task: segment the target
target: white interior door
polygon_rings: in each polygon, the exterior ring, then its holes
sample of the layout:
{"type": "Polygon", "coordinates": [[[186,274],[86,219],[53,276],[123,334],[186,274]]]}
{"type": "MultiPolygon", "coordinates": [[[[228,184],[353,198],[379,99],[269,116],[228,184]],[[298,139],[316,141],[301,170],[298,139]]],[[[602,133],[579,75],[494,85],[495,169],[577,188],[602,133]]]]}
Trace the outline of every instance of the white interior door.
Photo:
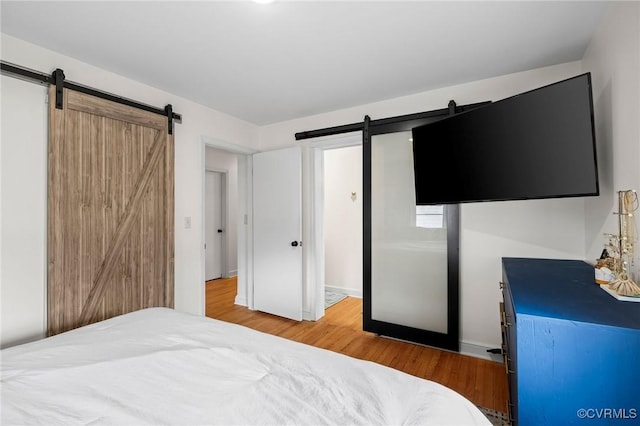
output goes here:
{"type": "Polygon", "coordinates": [[[221,278],[222,274],[223,223],[222,204],[222,176],[220,172],[207,171],[205,175],[205,276],[206,280],[221,278]]]}
{"type": "Polygon", "coordinates": [[[254,277],[254,309],[296,320],[302,320],[302,264],[301,219],[301,147],[284,149],[266,152],[253,155],[253,191],[254,277]]]}

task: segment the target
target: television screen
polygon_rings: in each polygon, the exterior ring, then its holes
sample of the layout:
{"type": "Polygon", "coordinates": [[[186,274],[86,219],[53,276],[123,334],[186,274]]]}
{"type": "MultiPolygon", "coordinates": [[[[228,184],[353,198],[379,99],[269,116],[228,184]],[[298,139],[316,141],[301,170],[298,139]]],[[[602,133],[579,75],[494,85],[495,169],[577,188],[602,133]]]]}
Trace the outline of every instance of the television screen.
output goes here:
{"type": "Polygon", "coordinates": [[[416,201],[419,205],[585,196],[599,195],[590,72],[495,102],[482,107],[450,116],[438,121],[412,129],[413,142],[416,201]]]}

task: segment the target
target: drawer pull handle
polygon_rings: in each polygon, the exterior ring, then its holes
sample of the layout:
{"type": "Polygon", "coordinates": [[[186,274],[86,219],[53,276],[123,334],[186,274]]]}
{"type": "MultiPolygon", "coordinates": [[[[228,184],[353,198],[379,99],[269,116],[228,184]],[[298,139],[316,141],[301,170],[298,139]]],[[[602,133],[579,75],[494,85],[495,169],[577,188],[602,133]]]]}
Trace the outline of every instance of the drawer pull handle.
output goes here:
{"type": "Polygon", "coordinates": [[[509,317],[509,315],[507,315],[505,311],[502,311],[502,324],[508,327],[512,325],[513,324],[507,321],[507,317],[509,317]]]}

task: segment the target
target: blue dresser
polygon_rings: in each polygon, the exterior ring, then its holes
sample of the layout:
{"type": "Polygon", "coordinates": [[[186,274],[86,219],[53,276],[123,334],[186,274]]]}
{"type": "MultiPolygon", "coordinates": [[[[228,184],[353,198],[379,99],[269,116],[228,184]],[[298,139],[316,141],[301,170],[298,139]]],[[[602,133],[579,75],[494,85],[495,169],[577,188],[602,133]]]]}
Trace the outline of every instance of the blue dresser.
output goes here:
{"type": "Polygon", "coordinates": [[[502,258],[503,273],[501,315],[503,335],[503,352],[509,381],[510,411],[514,424],[519,426],[612,424],[617,425],[640,425],[640,303],[618,301],[594,284],[594,268],[583,261],[521,258],[502,258]]]}

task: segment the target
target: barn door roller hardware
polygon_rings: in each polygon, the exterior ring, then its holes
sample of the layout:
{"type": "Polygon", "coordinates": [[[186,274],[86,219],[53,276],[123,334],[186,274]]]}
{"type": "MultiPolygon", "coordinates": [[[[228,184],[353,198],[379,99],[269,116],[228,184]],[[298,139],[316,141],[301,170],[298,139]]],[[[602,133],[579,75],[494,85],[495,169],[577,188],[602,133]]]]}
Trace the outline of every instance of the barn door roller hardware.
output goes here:
{"type": "Polygon", "coordinates": [[[55,103],[56,109],[63,109],[63,92],[65,76],[63,70],[58,68],[52,73],[52,77],[56,88],[56,92],[55,103]]]}
{"type": "Polygon", "coordinates": [[[456,113],[456,103],[454,100],[450,100],[448,104],[448,111],[449,115],[455,115],[456,113]]]}
{"type": "Polygon", "coordinates": [[[125,105],[161,115],[166,116],[168,121],[168,133],[173,135],[173,124],[174,120],[179,123],[183,122],[180,114],[174,113],[171,104],[169,104],[163,108],[159,108],[125,98],[66,80],[63,70],[58,68],[50,75],[33,70],[3,61],[0,61],[1,69],[1,74],[44,85],[55,85],[56,89],[56,97],[55,102],[56,108],[63,109],[63,88],[80,92],[125,105]]]}

